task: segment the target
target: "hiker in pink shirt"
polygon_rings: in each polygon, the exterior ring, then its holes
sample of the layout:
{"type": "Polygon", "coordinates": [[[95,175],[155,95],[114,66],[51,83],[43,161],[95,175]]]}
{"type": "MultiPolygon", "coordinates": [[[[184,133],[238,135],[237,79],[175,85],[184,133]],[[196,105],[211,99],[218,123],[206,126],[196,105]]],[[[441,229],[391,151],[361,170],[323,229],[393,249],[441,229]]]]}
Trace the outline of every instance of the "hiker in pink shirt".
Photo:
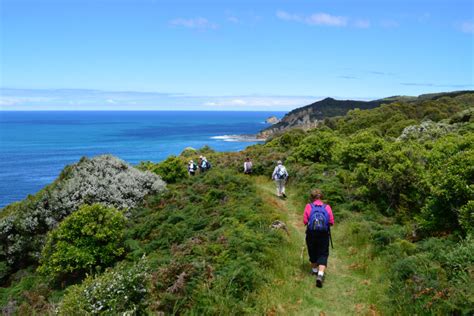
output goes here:
{"type": "Polygon", "coordinates": [[[306,226],[306,241],[309,257],[312,267],[312,273],[317,275],[316,282],[316,287],[322,287],[324,280],[324,272],[327,264],[329,253],[330,230],[330,226],[334,225],[334,217],[330,206],[322,202],[323,195],[320,189],[314,189],[311,193],[311,203],[307,204],[305,208],[303,221],[306,226]]]}

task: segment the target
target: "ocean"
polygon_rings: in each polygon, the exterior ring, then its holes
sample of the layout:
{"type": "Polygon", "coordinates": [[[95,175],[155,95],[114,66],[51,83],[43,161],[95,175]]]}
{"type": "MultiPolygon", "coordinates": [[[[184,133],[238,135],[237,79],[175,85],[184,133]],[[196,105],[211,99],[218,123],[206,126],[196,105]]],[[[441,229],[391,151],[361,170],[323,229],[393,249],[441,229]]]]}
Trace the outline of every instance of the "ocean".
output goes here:
{"type": "Polygon", "coordinates": [[[155,162],[163,160],[170,155],[177,155],[186,147],[199,148],[207,144],[217,151],[239,151],[256,142],[240,141],[228,136],[239,134],[254,134],[267,126],[265,119],[270,116],[282,117],[285,112],[219,112],[147,111],[133,112],[129,111],[111,112],[84,111],[78,112],[63,111],[33,112],[14,112],[0,111],[0,208],[23,199],[29,194],[33,194],[54,180],[66,165],[77,162],[83,156],[91,157],[103,154],[112,154],[131,164],[149,160],[155,162]]]}

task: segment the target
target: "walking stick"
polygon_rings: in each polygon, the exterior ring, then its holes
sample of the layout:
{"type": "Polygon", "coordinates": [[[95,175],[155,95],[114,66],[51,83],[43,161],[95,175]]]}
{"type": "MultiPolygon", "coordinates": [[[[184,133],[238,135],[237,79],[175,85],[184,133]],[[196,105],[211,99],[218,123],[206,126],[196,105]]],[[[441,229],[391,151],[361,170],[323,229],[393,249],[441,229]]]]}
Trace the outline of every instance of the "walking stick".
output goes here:
{"type": "Polygon", "coordinates": [[[329,231],[329,238],[331,243],[331,247],[333,250],[334,246],[333,248],[333,242],[330,227],[328,233],[329,231]]]}

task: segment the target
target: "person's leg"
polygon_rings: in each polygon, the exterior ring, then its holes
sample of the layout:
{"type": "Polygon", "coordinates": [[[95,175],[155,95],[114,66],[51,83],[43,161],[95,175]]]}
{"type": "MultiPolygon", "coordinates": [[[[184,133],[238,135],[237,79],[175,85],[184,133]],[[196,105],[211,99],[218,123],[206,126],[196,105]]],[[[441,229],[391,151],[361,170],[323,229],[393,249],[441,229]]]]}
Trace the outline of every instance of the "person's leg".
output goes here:
{"type": "Polygon", "coordinates": [[[280,180],[276,179],[275,181],[276,187],[276,193],[279,198],[281,196],[280,187],[280,180]]]}
{"type": "Polygon", "coordinates": [[[318,270],[318,266],[316,252],[316,247],[314,239],[314,235],[310,232],[306,232],[306,239],[305,237],[306,242],[309,259],[311,263],[312,273],[316,274],[318,270]]]}
{"type": "Polygon", "coordinates": [[[318,273],[316,281],[316,286],[321,288],[323,284],[324,280],[324,273],[327,266],[327,262],[329,254],[329,235],[322,235],[318,237],[318,255],[317,262],[319,266],[318,273]]]}
{"type": "Polygon", "coordinates": [[[286,197],[285,190],[285,188],[286,180],[282,179],[281,182],[281,195],[285,197],[286,197]]]}

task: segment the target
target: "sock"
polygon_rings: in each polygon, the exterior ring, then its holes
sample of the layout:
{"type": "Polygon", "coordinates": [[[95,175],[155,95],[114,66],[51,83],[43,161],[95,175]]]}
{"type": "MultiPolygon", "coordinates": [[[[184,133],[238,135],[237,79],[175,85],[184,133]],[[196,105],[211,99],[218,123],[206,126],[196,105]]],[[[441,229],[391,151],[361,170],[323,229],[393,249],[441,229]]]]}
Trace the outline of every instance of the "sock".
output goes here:
{"type": "Polygon", "coordinates": [[[318,273],[318,269],[316,268],[312,268],[312,272],[317,273],[318,273]]]}
{"type": "Polygon", "coordinates": [[[322,271],[318,271],[318,275],[321,276],[325,275],[324,274],[324,272],[322,271]]]}

